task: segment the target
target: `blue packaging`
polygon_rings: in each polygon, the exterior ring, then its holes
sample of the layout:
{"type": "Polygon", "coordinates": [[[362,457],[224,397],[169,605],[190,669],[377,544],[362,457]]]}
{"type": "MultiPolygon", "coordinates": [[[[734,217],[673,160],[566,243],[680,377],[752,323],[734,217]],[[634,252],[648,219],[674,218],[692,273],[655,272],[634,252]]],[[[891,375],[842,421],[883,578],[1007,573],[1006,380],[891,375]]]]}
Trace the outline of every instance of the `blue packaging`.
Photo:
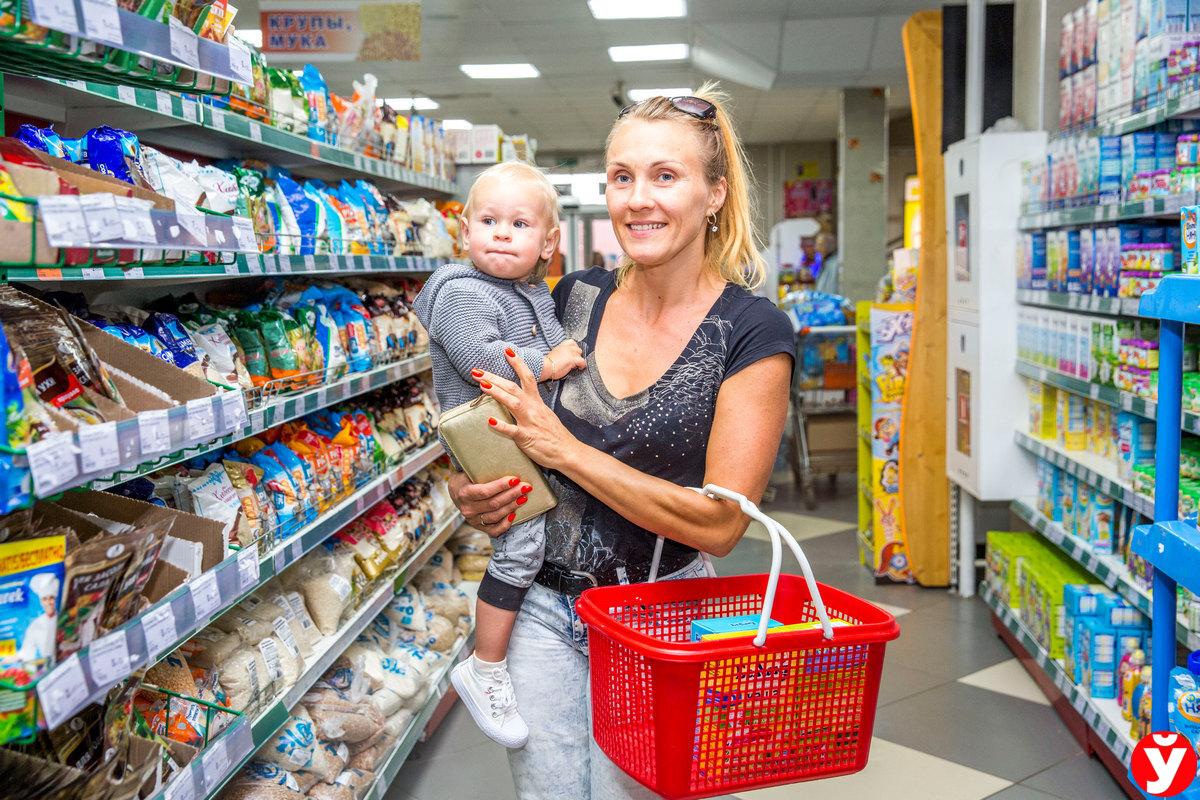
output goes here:
{"type": "MultiPolygon", "coordinates": [[[[690,642],[700,642],[703,636],[713,634],[737,632],[757,631],[761,617],[760,613],[719,618],[694,619],[691,624],[690,642]]],[[[781,623],[773,619],[768,619],[768,629],[781,626],[781,623]]]]}
{"type": "Polygon", "coordinates": [[[1031,233],[1029,258],[1030,268],[1030,289],[1045,290],[1047,286],[1047,264],[1046,233],[1041,231],[1031,233]]]}
{"type": "Polygon", "coordinates": [[[51,127],[41,128],[28,123],[20,125],[15,133],[15,137],[30,147],[60,158],[65,158],[65,153],[61,139],[51,127]]]}
{"type": "Polygon", "coordinates": [[[1081,289],[1080,264],[1080,230],[1070,230],[1066,232],[1067,248],[1067,269],[1065,290],[1070,293],[1079,293],[1081,289]]]}
{"type": "Polygon", "coordinates": [[[86,149],[89,167],[96,171],[130,184],[140,183],[144,185],[144,181],[135,181],[135,175],[140,175],[140,145],[136,136],[127,131],[107,126],[101,126],[88,131],[86,135],[86,149]]]}
{"type": "Polygon", "coordinates": [[[1141,228],[1140,242],[1146,244],[1159,244],[1166,243],[1167,239],[1167,230],[1161,226],[1157,225],[1143,225],[1141,228]]]}
{"type": "Polygon", "coordinates": [[[249,462],[263,470],[263,481],[274,508],[280,534],[289,535],[298,527],[297,515],[300,510],[297,487],[288,473],[277,460],[260,451],[250,457],[249,462]]]}
{"type": "Polygon", "coordinates": [[[1120,202],[1122,183],[1121,137],[1099,137],[1099,144],[1098,201],[1103,204],[1120,202]]]}
{"type": "Polygon", "coordinates": [[[315,483],[307,462],[280,441],[261,450],[265,455],[277,461],[291,477],[297,490],[297,498],[299,502],[301,516],[306,520],[316,512],[316,500],[313,496],[315,483]]]}
{"type": "Polygon", "coordinates": [[[1170,673],[1170,678],[1168,710],[1169,724],[1171,730],[1184,736],[1195,746],[1200,740],[1200,688],[1194,675],[1184,667],[1174,667],[1170,673]]]}
{"type": "Polygon", "coordinates": [[[1080,639],[1080,660],[1082,664],[1082,685],[1089,687],[1092,696],[1097,698],[1114,699],[1116,695],[1116,671],[1118,664],[1116,653],[1116,629],[1104,624],[1099,617],[1082,618],[1081,624],[1082,628],[1080,639]]]}
{"type": "Polygon", "coordinates": [[[171,354],[173,363],[179,368],[184,369],[199,360],[192,340],[177,317],[172,314],[164,312],[154,312],[146,319],[142,327],[152,335],[158,339],[171,354]]]}
{"type": "Polygon", "coordinates": [[[1098,598],[1096,616],[1105,626],[1112,629],[1115,637],[1116,628],[1130,628],[1143,629],[1147,627],[1146,619],[1138,609],[1119,596],[1113,595],[1098,598]]]}

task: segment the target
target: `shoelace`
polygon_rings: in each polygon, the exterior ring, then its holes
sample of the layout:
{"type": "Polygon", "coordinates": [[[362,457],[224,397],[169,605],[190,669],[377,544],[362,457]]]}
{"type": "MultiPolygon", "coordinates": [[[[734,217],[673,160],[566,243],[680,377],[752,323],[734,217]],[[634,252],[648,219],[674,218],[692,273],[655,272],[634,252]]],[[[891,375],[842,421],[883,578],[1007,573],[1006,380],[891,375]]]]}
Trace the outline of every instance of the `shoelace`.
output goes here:
{"type": "Polygon", "coordinates": [[[491,700],[492,714],[494,718],[505,717],[515,705],[515,695],[506,672],[500,669],[495,669],[492,674],[493,682],[486,688],[491,700]]]}

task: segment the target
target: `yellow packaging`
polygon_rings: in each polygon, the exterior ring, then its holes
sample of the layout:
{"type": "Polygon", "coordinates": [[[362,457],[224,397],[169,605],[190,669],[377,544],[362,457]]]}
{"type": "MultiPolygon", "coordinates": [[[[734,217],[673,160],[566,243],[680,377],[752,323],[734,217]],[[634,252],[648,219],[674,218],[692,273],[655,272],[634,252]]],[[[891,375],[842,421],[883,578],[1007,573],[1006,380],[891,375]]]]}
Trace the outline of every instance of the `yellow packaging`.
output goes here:
{"type": "Polygon", "coordinates": [[[1037,438],[1053,440],[1057,438],[1057,428],[1056,421],[1057,417],[1056,400],[1057,393],[1054,388],[1030,379],[1028,387],[1029,413],[1029,435],[1037,438]]]}
{"type": "Polygon", "coordinates": [[[1086,448],[1087,442],[1087,435],[1085,415],[1085,399],[1062,390],[1057,390],[1056,417],[1057,436],[1058,442],[1068,450],[1082,450],[1086,448]]]}

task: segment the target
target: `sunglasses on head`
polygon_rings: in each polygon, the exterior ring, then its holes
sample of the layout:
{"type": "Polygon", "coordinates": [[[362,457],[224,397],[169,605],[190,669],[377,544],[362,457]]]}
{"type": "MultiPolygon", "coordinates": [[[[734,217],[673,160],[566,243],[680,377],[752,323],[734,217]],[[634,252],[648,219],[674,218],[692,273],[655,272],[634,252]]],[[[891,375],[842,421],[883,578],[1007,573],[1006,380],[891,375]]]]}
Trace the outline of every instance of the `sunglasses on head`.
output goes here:
{"type": "MultiPolygon", "coordinates": [[[[715,119],[717,110],[714,104],[704,99],[692,96],[675,96],[667,99],[674,108],[695,118],[703,121],[715,119]]],[[[624,117],[643,101],[639,101],[630,104],[623,108],[618,115],[618,119],[624,117]]]]}

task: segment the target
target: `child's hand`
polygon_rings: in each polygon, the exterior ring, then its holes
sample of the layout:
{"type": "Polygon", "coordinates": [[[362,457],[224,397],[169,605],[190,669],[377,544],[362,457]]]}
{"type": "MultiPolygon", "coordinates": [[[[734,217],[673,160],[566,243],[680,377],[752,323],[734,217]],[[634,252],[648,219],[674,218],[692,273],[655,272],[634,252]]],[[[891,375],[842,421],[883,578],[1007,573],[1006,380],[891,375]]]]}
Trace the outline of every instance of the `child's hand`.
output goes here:
{"type": "Polygon", "coordinates": [[[582,356],[582,351],[578,344],[572,339],[567,339],[550,351],[545,358],[541,375],[541,381],[562,379],[575,369],[582,369],[586,367],[586,362],[582,356]]]}

